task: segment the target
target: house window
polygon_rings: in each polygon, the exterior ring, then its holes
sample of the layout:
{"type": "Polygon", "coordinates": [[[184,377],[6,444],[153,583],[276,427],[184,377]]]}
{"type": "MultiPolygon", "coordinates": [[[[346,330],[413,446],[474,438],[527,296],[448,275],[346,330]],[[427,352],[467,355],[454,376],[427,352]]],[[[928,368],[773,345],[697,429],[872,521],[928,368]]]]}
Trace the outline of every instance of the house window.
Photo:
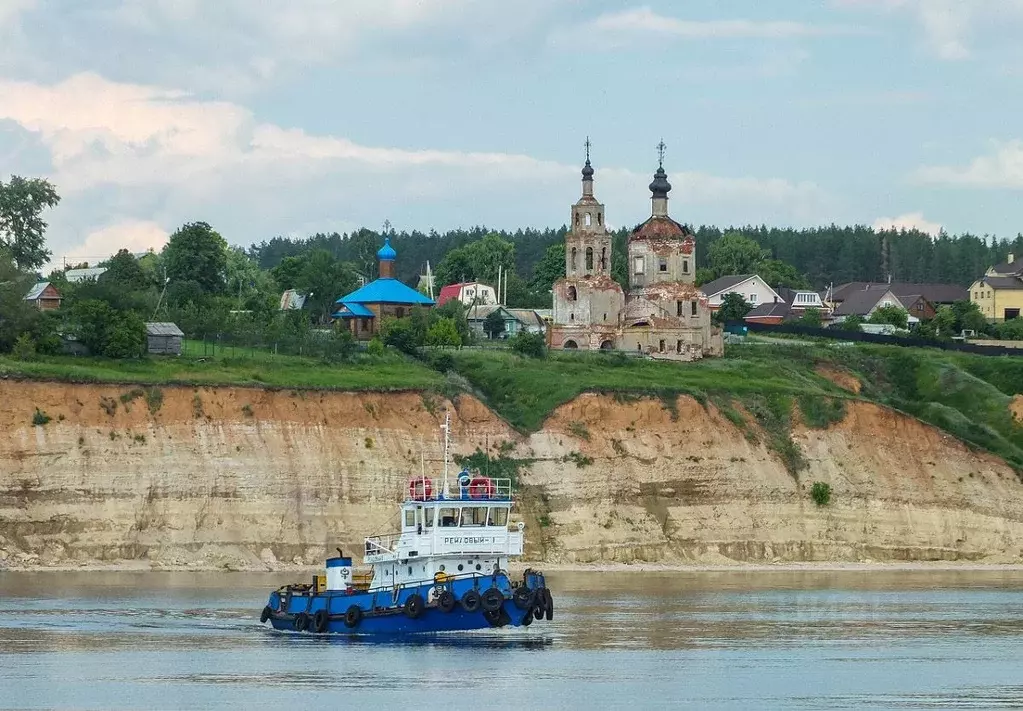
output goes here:
{"type": "Polygon", "coordinates": [[[667,272],[668,268],[667,259],[663,258],[659,258],[659,272],[667,272]]]}
{"type": "Polygon", "coordinates": [[[683,302],[678,300],[676,304],[677,308],[677,316],[681,317],[684,315],[683,310],[683,302]]]}
{"type": "Polygon", "coordinates": [[[756,304],[757,302],[757,294],[753,293],[752,292],[749,296],[749,303],[752,304],[756,304]]]}
{"type": "Polygon", "coordinates": [[[640,256],[636,256],[634,259],[634,273],[638,275],[644,273],[645,267],[645,262],[644,257],[640,256]]]}
{"type": "Polygon", "coordinates": [[[401,307],[397,307],[395,311],[396,315],[396,317],[401,318],[404,316],[404,309],[401,307]]]}
{"type": "Polygon", "coordinates": [[[696,315],[697,317],[698,303],[696,300],[694,300],[690,302],[691,306],[691,316],[695,317],[696,315]]]}

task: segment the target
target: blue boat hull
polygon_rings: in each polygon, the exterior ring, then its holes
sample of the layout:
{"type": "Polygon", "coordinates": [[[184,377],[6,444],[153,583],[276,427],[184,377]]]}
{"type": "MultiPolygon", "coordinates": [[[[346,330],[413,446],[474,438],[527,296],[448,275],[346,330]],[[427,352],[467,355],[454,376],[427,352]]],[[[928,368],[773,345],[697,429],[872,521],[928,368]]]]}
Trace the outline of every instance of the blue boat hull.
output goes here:
{"type": "Polygon", "coordinates": [[[271,624],[274,629],[299,632],[380,635],[434,634],[443,632],[477,630],[494,627],[531,625],[534,621],[553,618],[553,601],[542,574],[528,571],[521,583],[514,583],[503,573],[483,576],[473,575],[439,584],[431,581],[390,589],[362,592],[314,591],[293,585],[271,593],[261,619],[271,624]],[[446,611],[437,595],[443,591],[451,592],[446,611]]]}

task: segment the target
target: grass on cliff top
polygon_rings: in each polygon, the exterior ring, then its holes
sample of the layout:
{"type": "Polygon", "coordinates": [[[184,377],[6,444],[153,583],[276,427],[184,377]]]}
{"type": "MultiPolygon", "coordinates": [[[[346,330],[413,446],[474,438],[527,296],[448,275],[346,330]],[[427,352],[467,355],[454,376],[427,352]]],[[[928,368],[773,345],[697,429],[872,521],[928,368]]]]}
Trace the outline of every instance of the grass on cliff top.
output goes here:
{"type": "Polygon", "coordinates": [[[381,391],[439,389],[444,377],[424,366],[394,354],[374,359],[358,359],[351,363],[325,363],[314,358],[280,355],[245,349],[227,356],[203,357],[199,356],[159,357],[125,361],[76,356],[48,357],[26,362],[0,356],[0,376],[15,376],[72,382],[105,382],[150,384],[223,385],[381,391]]]}

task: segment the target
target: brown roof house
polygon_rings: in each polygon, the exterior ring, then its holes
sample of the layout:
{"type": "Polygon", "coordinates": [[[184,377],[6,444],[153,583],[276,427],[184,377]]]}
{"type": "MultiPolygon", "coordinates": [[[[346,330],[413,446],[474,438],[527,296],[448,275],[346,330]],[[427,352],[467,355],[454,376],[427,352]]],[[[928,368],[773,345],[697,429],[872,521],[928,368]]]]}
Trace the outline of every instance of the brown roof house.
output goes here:
{"type": "Polygon", "coordinates": [[[62,299],[61,294],[51,282],[37,282],[24,298],[27,301],[32,302],[39,310],[54,310],[59,309],[62,299]]]}

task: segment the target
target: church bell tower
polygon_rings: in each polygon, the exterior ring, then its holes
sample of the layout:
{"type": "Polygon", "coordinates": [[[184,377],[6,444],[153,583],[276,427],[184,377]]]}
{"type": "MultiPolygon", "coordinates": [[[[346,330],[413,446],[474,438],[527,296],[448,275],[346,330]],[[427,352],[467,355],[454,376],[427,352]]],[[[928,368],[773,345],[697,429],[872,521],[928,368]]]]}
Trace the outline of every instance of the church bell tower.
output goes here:
{"type": "Polygon", "coordinates": [[[591,144],[587,136],[585,144],[586,158],[582,172],[582,196],[572,207],[571,226],[566,236],[566,276],[570,278],[601,275],[609,276],[611,267],[611,252],[612,240],[606,229],[604,205],[596,200],[593,193],[593,180],[594,170],[590,161],[590,150],[591,144]]]}

